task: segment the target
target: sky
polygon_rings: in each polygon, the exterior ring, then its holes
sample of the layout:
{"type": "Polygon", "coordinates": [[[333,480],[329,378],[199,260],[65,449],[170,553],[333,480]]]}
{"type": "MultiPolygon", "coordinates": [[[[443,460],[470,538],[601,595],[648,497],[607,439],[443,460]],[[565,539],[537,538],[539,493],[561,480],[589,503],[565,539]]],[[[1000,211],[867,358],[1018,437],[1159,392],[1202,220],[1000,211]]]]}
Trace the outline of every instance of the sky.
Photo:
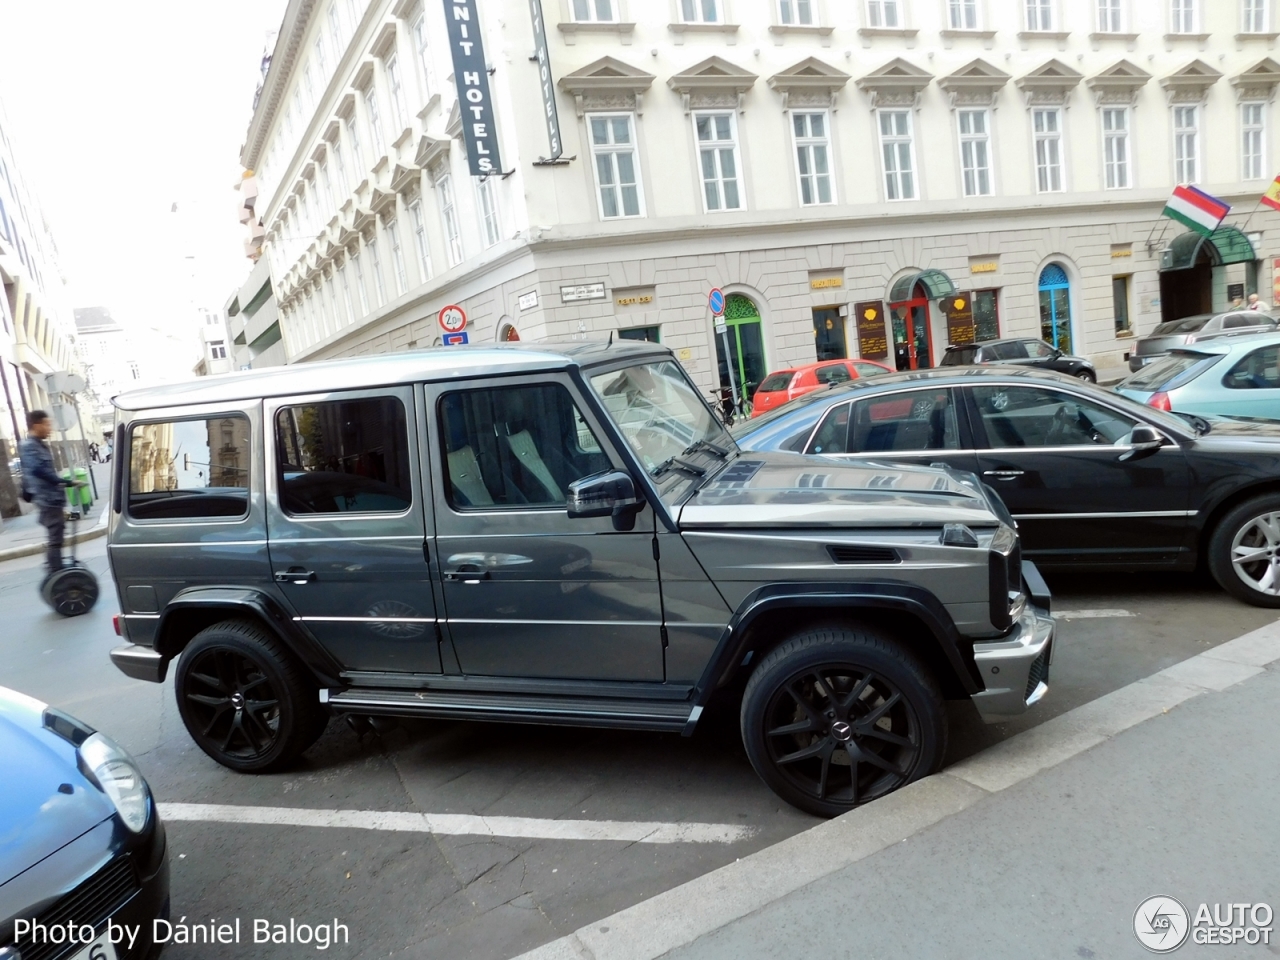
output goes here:
{"type": "Polygon", "coordinates": [[[245,227],[236,218],[239,153],[249,123],[267,34],[278,30],[287,0],[0,0],[0,21],[6,39],[0,61],[0,98],[10,123],[9,134],[30,191],[37,196],[57,244],[71,306],[105,305],[125,328],[176,330],[192,325],[197,308],[220,310],[253,267],[242,250],[245,227]]]}

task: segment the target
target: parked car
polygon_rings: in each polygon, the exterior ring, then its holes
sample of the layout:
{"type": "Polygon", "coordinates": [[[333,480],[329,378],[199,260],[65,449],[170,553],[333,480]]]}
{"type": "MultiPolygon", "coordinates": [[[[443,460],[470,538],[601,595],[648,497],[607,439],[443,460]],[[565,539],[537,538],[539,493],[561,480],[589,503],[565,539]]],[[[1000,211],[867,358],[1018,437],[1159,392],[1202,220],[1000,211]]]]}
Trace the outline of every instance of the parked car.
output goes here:
{"type": "Polygon", "coordinates": [[[1162,410],[1221,417],[1246,417],[1280,420],[1280,332],[1253,336],[1219,338],[1178,349],[1130,376],[1115,387],[1117,391],[1133,399],[1162,410]]]}
{"type": "Polygon", "coordinates": [[[1267,312],[1242,309],[1218,314],[1199,314],[1159,324],[1151,333],[1135,341],[1129,360],[1129,369],[1134,372],[1166,355],[1173,349],[1220,337],[1257,334],[1277,330],[1278,320],[1267,312]]]}
{"type": "Polygon", "coordinates": [[[1031,367],[1056,371],[1091,382],[1097,382],[1096,371],[1092,363],[1084,358],[1069,355],[1042,340],[1034,338],[1009,338],[970,344],[947,346],[939,367],[997,363],[1031,367]]]}
{"type": "Polygon", "coordinates": [[[0,957],[30,960],[105,960],[143,960],[159,954],[153,939],[153,920],[169,918],[169,875],[165,833],[146,782],[128,754],[106,736],[65,713],[14,691],[0,687],[0,755],[5,759],[4,786],[0,791],[0,957]],[[134,932],[134,937],[109,944],[108,922],[134,932]],[[51,943],[45,930],[60,924],[57,941],[51,943]],[[76,925],[74,942],[66,942],[68,922],[76,925]]]}
{"type": "Polygon", "coordinates": [[[752,399],[752,417],[757,416],[791,400],[810,392],[853,380],[892,372],[892,368],[876,361],[856,359],[823,362],[772,372],[761,382],[752,399]]]}
{"type": "Polygon", "coordinates": [[[1017,521],[1027,555],[1043,567],[1193,569],[1202,555],[1218,583],[1232,595],[1257,606],[1280,607],[1280,582],[1270,559],[1280,545],[1280,425],[1171,415],[1108,390],[1057,374],[996,366],[896,374],[819,393],[736,429],[734,437],[743,449],[756,452],[784,450],[862,462],[942,464],[978,474],[997,491],[1017,521]]]}
{"type": "Polygon", "coordinates": [[[316,740],[330,714],[393,715],[692,732],[716,690],[741,690],[741,727],[748,756],[762,779],[784,799],[815,814],[834,815],[938,769],[946,741],[945,698],[969,698],[988,720],[1020,714],[1045,694],[1054,628],[1042,579],[1021,561],[1017,532],[999,499],[966,474],[936,468],[871,466],[781,454],[743,456],[666,347],[625,340],[614,344],[456,348],[302,365],[128,393],[117,397],[117,456],[108,548],[128,643],[110,654],[126,675],[159,682],[176,659],[174,687],[180,714],[197,746],[219,763],[245,773],[280,768],[316,740]],[[200,470],[175,471],[179,446],[200,470]]]}

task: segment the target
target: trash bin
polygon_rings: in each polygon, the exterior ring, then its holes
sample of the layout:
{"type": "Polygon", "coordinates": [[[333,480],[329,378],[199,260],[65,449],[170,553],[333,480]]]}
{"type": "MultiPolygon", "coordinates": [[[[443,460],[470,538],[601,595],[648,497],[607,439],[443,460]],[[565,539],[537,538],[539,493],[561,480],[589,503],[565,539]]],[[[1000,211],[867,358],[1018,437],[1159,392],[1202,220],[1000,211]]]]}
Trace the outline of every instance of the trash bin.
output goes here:
{"type": "Polygon", "coordinates": [[[61,475],[65,478],[81,482],[87,485],[80,487],[67,487],[66,494],[70,509],[83,509],[86,513],[88,508],[92,503],[92,493],[89,484],[89,474],[86,468],[78,467],[68,471],[63,471],[61,475]]]}

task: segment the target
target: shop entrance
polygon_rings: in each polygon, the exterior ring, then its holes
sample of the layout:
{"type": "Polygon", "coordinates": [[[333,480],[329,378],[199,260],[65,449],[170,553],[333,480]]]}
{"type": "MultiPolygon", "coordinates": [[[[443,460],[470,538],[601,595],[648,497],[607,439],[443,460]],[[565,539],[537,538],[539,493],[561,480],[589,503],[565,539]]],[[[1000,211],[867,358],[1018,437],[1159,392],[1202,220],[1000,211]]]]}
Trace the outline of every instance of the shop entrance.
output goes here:
{"type": "Polygon", "coordinates": [[[844,358],[848,357],[843,320],[837,307],[813,309],[816,360],[822,361],[844,358]]]}
{"type": "Polygon", "coordinates": [[[932,366],[932,339],[930,331],[929,301],[921,296],[911,300],[891,304],[891,317],[893,337],[893,351],[896,369],[901,370],[925,369],[932,366]]]}
{"type": "Polygon", "coordinates": [[[750,401],[756,388],[766,375],[767,369],[763,345],[762,324],[758,308],[751,299],[738,293],[726,296],[724,321],[726,325],[726,332],[714,334],[720,385],[723,391],[736,392],[740,410],[745,413],[750,411],[750,401]],[[726,339],[729,343],[726,355],[726,339]]]}
{"type": "MultiPolygon", "coordinates": [[[[1249,238],[1235,227],[1221,226],[1208,237],[1189,231],[1176,237],[1161,255],[1160,278],[1161,321],[1166,322],[1194,315],[1214,312],[1215,268],[1238,263],[1246,264],[1246,281],[1257,256],[1249,238]]],[[[1226,308],[1225,301],[1217,307],[1226,308]]]]}

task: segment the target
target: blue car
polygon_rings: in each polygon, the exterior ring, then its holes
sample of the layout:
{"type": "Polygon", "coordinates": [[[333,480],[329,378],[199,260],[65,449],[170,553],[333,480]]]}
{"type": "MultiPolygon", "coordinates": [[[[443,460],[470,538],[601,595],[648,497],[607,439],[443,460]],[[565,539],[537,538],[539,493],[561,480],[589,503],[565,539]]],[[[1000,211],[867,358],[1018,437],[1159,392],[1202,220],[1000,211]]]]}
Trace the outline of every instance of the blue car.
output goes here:
{"type": "Polygon", "coordinates": [[[147,784],[129,754],[108,738],[70,716],[22,694],[0,687],[0,755],[5,761],[4,784],[0,791],[0,960],[142,960],[158,955],[161,946],[153,943],[153,920],[169,916],[169,875],[165,833],[147,784]]]}
{"type": "Polygon", "coordinates": [[[1280,420],[1280,332],[1252,336],[1215,339],[1176,349],[1167,356],[1150,364],[1117,385],[1114,389],[1126,396],[1161,410],[1204,416],[1251,418],[1280,420]]]}

